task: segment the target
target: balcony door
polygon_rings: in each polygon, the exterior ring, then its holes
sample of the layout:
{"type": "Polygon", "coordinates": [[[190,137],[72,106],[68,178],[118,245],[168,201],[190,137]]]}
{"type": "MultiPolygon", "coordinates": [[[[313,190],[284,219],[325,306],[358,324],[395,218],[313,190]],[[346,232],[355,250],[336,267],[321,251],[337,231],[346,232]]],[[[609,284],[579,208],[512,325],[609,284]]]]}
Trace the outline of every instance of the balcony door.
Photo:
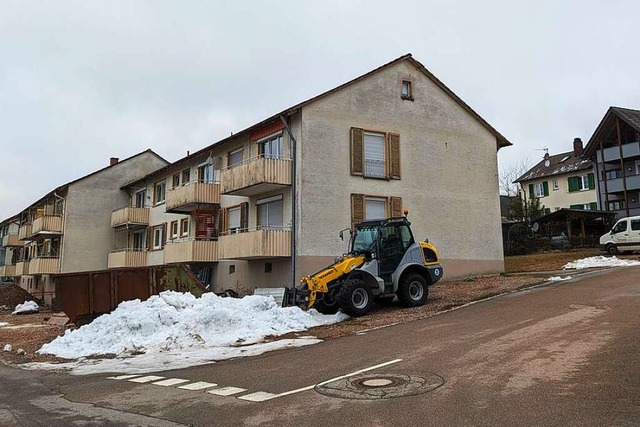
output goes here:
{"type": "Polygon", "coordinates": [[[198,167],[198,182],[210,184],[214,183],[214,169],[212,164],[208,163],[198,167]]]}
{"type": "Polygon", "coordinates": [[[283,225],[283,200],[282,195],[275,196],[259,200],[256,202],[257,208],[258,229],[282,229],[283,225]]]}
{"type": "Polygon", "coordinates": [[[144,208],[146,203],[146,189],[142,190],[135,193],[134,206],[134,207],[139,208],[144,208]]]}

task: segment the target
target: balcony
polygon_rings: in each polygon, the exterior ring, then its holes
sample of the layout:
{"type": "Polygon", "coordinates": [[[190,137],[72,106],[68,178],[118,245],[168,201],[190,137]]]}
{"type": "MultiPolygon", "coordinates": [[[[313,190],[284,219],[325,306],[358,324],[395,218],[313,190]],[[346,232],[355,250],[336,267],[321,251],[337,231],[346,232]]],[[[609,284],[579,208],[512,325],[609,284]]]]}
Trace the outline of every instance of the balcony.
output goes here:
{"type": "Polygon", "coordinates": [[[32,224],[28,223],[30,224],[25,224],[19,227],[18,238],[18,239],[22,241],[25,240],[29,240],[29,238],[32,234],[32,224]]]}
{"type": "Polygon", "coordinates": [[[2,265],[4,266],[0,266],[0,277],[7,277],[7,276],[11,277],[16,275],[16,266],[14,265],[2,265]]]}
{"type": "MultiPolygon", "coordinates": [[[[603,157],[605,162],[620,160],[620,149],[618,145],[614,145],[616,146],[609,147],[602,150],[596,150],[597,159],[598,163],[603,162],[603,157]]],[[[622,144],[622,154],[624,159],[640,156],[640,142],[631,142],[633,143],[622,144]]]]}
{"type": "Polygon", "coordinates": [[[165,204],[167,212],[176,213],[187,213],[197,209],[211,205],[216,205],[220,203],[220,184],[216,183],[192,182],[185,185],[174,188],[167,191],[165,204]]]}
{"type": "Polygon", "coordinates": [[[184,241],[168,242],[164,248],[164,263],[191,262],[214,262],[218,261],[218,242],[211,240],[186,240],[184,241]]]}
{"type": "Polygon", "coordinates": [[[108,268],[142,267],[147,265],[147,250],[123,249],[110,252],[108,255],[108,268]]]}
{"type": "Polygon", "coordinates": [[[32,259],[29,263],[28,274],[32,275],[43,274],[55,274],[60,272],[60,265],[58,257],[38,257],[32,259]]]}
{"type": "Polygon", "coordinates": [[[287,257],[291,255],[290,247],[291,235],[289,229],[273,229],[263,230],[258,229],[245,232],[220,236],[218,241],[219,247],[219,259],[259,259],[264,258],[287,257]]]}
{"type": "MultiPolygon", "coordinates": [[[[623,192],[624,190],[623,178],[617,178],[615,179],[607,180],[607,192],[610,193],[623,192]]],[[[628,191],[634,191],[640,189],[640,175],[632,175],[626,177],[626,186],[628,191]]],[[[602,184],[601,188],[604,192],[604,185],[602,184]]]]}
{"type": "Polygon", "coordinates": [[[16,234],[8,234],[3,237],[1,242],[1,246],[6,247],[18,247],[24,245],[20,241],[19,236],[16,234]]]}
{"type": "Polygon", "coordinates": [[[29,266],[30,262],[28,261],[20,261],[16,263],[15,272],[15,276],[20,276],[29,274],[29,266]]]}
{"type": "Polygon", "coordinates": [[[126,207],[112,211],[111,218],[111,227],[115,228],[123,226],[148,226],[149,222],[149,208],[126,207]]]}
{"type": "Polygon", "coordinates": [[[260,156],[246,161],[227,169],[223,170],[221,176],[221,190],[222,194],[226,194],[242,196],[250,196],[275,190],[281,187],[291,185],[291,159],[285,158],[268,158],[260,156]]]}
{"type": "Polygon", "coordinates": [[[44,215],[35,219],[33,222],[31,233],[31,238],[39,235],[58,235],[62,234],[62,216],[56,215],[44,215]]]}

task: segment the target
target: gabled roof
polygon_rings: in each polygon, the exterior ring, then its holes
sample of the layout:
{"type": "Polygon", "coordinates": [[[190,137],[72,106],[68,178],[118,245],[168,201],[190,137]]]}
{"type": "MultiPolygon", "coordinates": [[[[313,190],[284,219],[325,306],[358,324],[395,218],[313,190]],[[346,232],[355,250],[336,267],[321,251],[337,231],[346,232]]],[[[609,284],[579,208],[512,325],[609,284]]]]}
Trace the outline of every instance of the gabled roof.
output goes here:
{"type": "Polygon", "coordinates": [[[584,152],[587,157],[592,157],[598,147],[598,142],[608,124],[610,124],[614,117],[618,117],[638,132],[640,132],[640,111],[626,108],[611,106],[609,108],[586,145],[584,152]]]}
{"type": "MultiPolygon", "coordinates": [[[[169,163],[168,161],[150,149],[141,152],[133,155],[125,159],[119,161],[114,165],[109,165],[105,167],[95,171],[76,179],[61,185],[52,190],[19,212],[22,212],[33,207],[37,205],[55,193],[59,193],[67,188],[71,185],[101,172],[114,166],[125,162],[135,158],[146,153],[152,154],[165,163],[169,163]]],[[[0,224],[19,216],[19,213],[1,222],[0,224]]]]}
{"type": "Polygon", "coordinates": [[[123,188],[146,181],[152,178],[163,174],[169,169],[185,163],[206,153],[216,146],[224,144],[253,131],[261,128],[269,124],[280,121],[280,117],[288,117],[298,112],[301,108],[340,90],[356,83],[380,71],[403,61],[408,61],[448,95],[491,133],[495,136],[498,149],[514,145],[509,141],[469,106],[441,81],[430,72],[425,66],[415,59],[408,53],[345,83],[286,109],[275,114],[228,137],[209,145],[202,149],[180,159],[175,162],[160,169],[140,179],[123,186],[123,188]]]}
{"type": "Polygon", "coordinates": [[[514,182],[516,183],[529,181],[551,176],[560,175],[593,168],[593,164],[591,160],[580,157],[575,157],[573,151],[552,155],[548,159],[550,165],[546,166],[546,159],[543,159],[537,164],[526,172],[514,182]]]}

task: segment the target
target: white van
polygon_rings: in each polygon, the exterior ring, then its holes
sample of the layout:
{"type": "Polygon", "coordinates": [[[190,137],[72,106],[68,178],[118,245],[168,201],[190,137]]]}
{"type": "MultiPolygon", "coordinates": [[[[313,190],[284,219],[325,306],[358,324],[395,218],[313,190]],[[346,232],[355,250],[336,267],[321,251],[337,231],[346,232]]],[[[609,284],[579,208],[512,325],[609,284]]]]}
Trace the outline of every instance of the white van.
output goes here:
{"type": "Polygon", "coordinates": [[[626,217],[618,220],[609,233],[606,234],[600,237],[600,248],[610,254],[617,254],[623,251],[629,251],[640,250],[640,216],[634,216],[632,217],[626,217]]]}

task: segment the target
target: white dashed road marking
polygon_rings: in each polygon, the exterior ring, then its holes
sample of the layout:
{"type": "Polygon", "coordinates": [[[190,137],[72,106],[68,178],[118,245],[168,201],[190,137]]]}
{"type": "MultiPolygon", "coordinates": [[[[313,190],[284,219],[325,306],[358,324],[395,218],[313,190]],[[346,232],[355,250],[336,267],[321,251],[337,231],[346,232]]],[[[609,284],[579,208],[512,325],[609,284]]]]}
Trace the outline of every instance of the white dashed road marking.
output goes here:
{"type": "Polygon", "coordinates": [[[136,374],[134,375],[123,375],[115,377],[108,377],[108,379],[121,380],[125,380],[141,376],[140,374],[136,374]]]}
{"type": "Polygon", "coordinates": [[[254,402],[262,402],[314,389],[317,386],[353,376],[369,371],[394,364],[403,360],[401,359],[396,359],[390,361],[366,368],[309,386],[277,394],[262,391],[258,391],[238,396],[233,396],[249,391],[244,388],[227,386],[222,387],[215,383],[200,381],[189,383],[191,380],[150,375],[146,376],[134,375],[124,375],[112,377],[107,377],[108,379],[123,380],[141,384],[149,383],[160,386],[169,387],[175,387],[179,389],[195,391],[204,390],[209,394],[221,396],[231,396],[242,400],[254,402]]]}
{"type": "Polygon", "coordinates": [[[152,385],[166,386],[164,387],[179,385],[177,384],[182,384],[190,381],[191,380],[171,378],[173,379],[168,379],[161,381],[152,383],[154,384],[152,385]]]}
{"type": "Polygon", "coordinates": [[[196,382],[189,384],[183,385],[178,387],[179,389],[192,390],[202,390],[208,388],[216,387],[218,384],[214,383],[204,382],[199,381],[201,382],[196,382]]]}
{"type": "Polygon", "coordinates": [[[147,383],[156,381],[164,379],[166,377],[158,376],[144,376],[137,378],[129,379],[129,381],[139,383],[147,383]]]}
{"type": "Polygon", "coordinates": [[[207,390],[207,393],[223,396],[229,396],[240,393],[246,391],[247,391],[247,389],[235,387],[224,387],[220,388],[217,388],[209,390],[207,390]]]}

